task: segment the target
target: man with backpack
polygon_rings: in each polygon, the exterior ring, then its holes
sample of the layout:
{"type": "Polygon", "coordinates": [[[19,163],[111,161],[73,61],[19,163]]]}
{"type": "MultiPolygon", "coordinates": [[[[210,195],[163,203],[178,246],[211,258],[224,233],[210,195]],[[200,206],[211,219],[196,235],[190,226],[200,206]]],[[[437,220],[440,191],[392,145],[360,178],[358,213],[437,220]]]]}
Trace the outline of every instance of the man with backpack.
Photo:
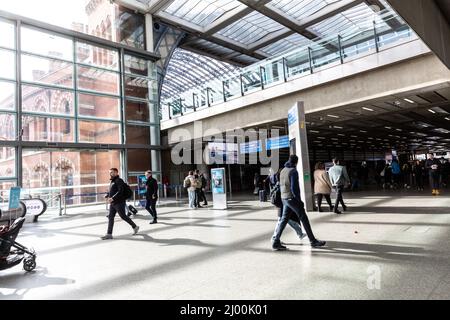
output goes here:
{"type": "Polygon", "coordinates": [[[130,187],[119,177],[118,168],[111,168],[109,172],[111,181],[108,193],[105,197],[110,204],[108,220],[109,219],[107,234],[100,239],[104,240],[113,239],[112,232],[113,232],[114,220],[117,212],[119,216],[130,225],[133,229],[133,235],[137,234],[139,227],[127,216],[125,212],[126,204],[126,200],[132,196],[132,192],[130,187]]]}

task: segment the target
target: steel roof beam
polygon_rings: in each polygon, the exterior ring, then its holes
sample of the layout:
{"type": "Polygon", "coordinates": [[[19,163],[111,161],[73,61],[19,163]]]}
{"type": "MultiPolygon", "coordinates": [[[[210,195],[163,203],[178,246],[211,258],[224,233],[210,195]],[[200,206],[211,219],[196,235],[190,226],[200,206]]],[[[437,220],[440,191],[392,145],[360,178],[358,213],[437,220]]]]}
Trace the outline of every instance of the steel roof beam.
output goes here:
{"type": "MultiPolygon", "coordinates": [[[[276,16],[280,16],[280,14],[275,12],[272,8],[267,10],[271,10],[274,14],[271,18],[288,27],[290,30],[284,30],[281,32],[275,33],[257,42],[248,49],[258,50],[295,33],[298,33],[311,40],[315,37],[320,37],[309,32],[306,29],[324,20],[358,5],[364,1],[362,0],[343,0],[327,6],[316,13],[304,19],[297,21],[285,20],[284,21],[285,23],[289,22],[289,26],[280,21],[276,20],[276,16]]],[[[244,3],[246,2],[250,2],[250,0],[238,0],[244,3]]],[[[337,50],[334,45],[332,49],[333,50],[337,50]]]]}

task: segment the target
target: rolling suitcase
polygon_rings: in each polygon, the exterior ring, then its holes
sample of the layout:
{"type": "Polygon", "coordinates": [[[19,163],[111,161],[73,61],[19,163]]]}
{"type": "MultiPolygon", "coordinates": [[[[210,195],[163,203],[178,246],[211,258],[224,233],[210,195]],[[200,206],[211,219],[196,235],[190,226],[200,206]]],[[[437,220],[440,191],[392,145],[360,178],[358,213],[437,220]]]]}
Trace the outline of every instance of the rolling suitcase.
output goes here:
{"type": "Polygon", "coordinates": [[[262,202],[266,202],[267,200],[267,196],[265,190],[260,190],[259,193],[259,201],[262,202]]]}

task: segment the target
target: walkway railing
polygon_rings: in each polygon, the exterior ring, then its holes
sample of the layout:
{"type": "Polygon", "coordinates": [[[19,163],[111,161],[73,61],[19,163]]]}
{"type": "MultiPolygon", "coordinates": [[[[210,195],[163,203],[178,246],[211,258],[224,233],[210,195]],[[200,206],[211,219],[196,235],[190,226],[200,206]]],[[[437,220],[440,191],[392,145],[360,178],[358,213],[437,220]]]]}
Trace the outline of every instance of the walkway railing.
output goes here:
{"type": "Polygon", "coordinates": [[[256,91],[263,90],[274,85],[292,80],[319,71],[324,68],[345,63],[366,55],[375,54],[390,47],[406,42],[417,39],[417,37],[410,27],[395,13],[391,11],[386,11],[376,17],[375,21],[367,20],[362,28],[350,28],[342,32],[317,41],[308,46],[300,48],[260,62],[243,69],[239,73],[223,79],[215,79],[207,83],[200,88],[196,88],[183,93],[169,102],[161,104],[161,120],[166,120],[213,106],[256,91]]]}

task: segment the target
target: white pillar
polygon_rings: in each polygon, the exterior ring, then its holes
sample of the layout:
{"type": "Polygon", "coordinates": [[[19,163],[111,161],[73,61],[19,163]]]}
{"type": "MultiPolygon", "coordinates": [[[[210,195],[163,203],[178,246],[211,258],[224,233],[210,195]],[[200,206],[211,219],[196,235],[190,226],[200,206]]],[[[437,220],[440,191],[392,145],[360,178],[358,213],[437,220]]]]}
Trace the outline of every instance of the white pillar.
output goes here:
{"type": "Polygon", "coordinates": [[[311,174],[309,162],[309,156],[307,138],[307,134],[305,122],[305,111],[303,102],[297,102],[295,106],[289,110],[288,114],[289,134],[289,140],[291,141],[291,145],[294,149],[294,153],[299,157],[299,162],[297,168],[299,175],[299,183],[301,196],[302,200],[305,204],[305,211],[313,211],[313,197],[311,185],[311,174]]]}

